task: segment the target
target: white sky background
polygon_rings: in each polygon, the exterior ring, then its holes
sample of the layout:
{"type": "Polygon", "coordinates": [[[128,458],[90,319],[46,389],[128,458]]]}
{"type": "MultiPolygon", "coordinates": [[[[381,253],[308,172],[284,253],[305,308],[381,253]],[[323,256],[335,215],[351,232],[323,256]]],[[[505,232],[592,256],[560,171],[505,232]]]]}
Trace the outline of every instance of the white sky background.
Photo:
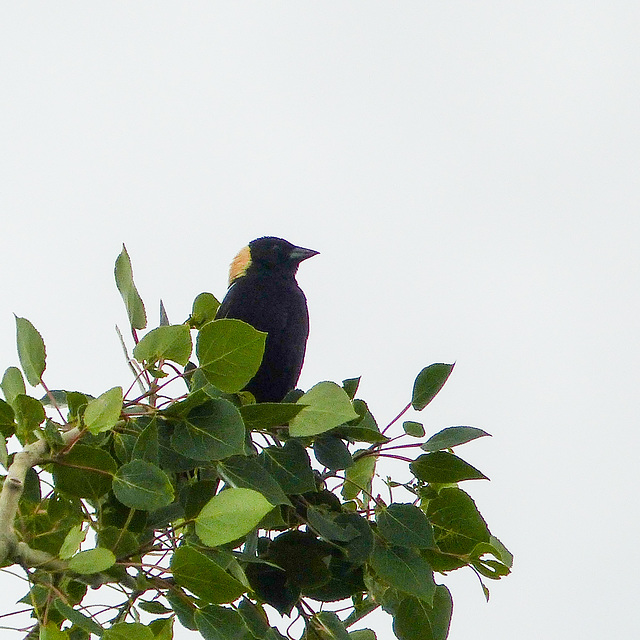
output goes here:
{"type": "MultiPolygon", "coordinates": [[[[459,453],[493,479],[465,483],[495,533],[516,554],[513,576],[489,585],[493,596],[487,605],[471,571],[454,572],[446,579],[456,603],[450,639],[631,638],[636,630],[638,546],[638,341],[640,113],[640,9],[636,2],[351,2],[310,3],[116,2],[4,3],[0,23],[0,267],[3,289],[0,319],[0,370],[17,363],[13,313],[29,318],[42,333],[48,348],[47,385],[96,393],[130,380],[113,327],[127,322],[113,279],[113,263],[124,241],[133,261],[135,278],[154,324],[161,296],[172,321],[183,322],[201,290],[224,296],[228,263],[239,248],[258,235],[278,235],[322,253],[302,266],[299,278],[309,300],[312,328],[301,385],[362,375],[361,391],[382,426],[406,404],[416,372],[431,362],[458,362],[442,393],[420,416],[430,433],[448,425],[471,424],[495,436],[464,446],[459,453]]],[[[6,611],[23,587],[1,577],[6,611]]]]}

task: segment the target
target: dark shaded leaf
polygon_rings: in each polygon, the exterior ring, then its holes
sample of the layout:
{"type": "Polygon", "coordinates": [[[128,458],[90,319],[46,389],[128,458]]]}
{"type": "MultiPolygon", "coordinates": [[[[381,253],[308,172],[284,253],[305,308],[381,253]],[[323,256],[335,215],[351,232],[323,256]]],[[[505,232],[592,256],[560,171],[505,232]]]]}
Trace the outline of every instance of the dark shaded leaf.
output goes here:
{"type": "Polygon", "coordinates": [[[475,479],[488,479],[484,474],[455,455],[445,451],[439,451],[422,455],[417,458],[410,465],[411,472],[421,481],[431,483],[455,483],[466,480],[475,479]]]}
{"type": "Polygon", "coordinates": [[[443,488],[439,493],[438,497],[429,501],[427,509],[427,516],[432,524],[437,544],[441,551],[445,553],[461,555],[470,554],[475,546],[481,542],[489,542],[490,536],[487,526],[470,496],[458,488],[443,488]]]}
{"type": "Polygon", "coordinates": [[[310,506],[306,512],[306,519],[310,526],[324,539],[339,542],[348,542],[359,535],[359,531],[348,524],[344,525],[336,521],[342,513],[310,506]]]}
{"type": "Polygon", "coordinates": [[[246,590],[245,586],[226,572],[220,566],[192,547],[185,545],[177,549],[173,555],[171,563],[171,568],[177,584],[188,590],[206,602],[220,604],[232,602],[241,596],[246,590]]]}
{"type": "Polygon", "coordinates": [[[262,459],[254,456],[232,456],[222,461],[217,464],[218,473],[226,483],[233,487],[240,487],[252,489],[259,492],[273,505],[284,504],[291,505],[290,501],[274,477],[264,467],[261,463],[262,459]]]}
{"type": "Polygon", "coordinates": [[[53,603],[55,608],[61,614],[75,625],[91,633],[102,636],[105,630],[93,619],[74,609],[57,598],[53,603]]]}
{"type": "Polygon", "coordinates": [[[195,620],[199,632],[205,640],[250,640],[251,636],[240,614],[233,609],[213,605],[209,605],[195,612],[195,620]]]}
{"type": "Polygon", "coordinates": [[[342,385],[343,388],[349,397],[349,398],[353,400],[358,389],[361,377],[357,377],[355,378],[351,378],[343,380],[342,385]]]}
{"type": "Polygon", "coordinates": [[[334,612],[322,611],[313,616],[307,621],[307,625],[302,640],[349,640],[349,636],[342,622],[334,612]]]}
{"type": "Polygon", "coordinates": [[[415,379],[412,396],[412,407],[419,411],[425,408],[434,398],[443,386],[451,373],[454,365],[450,364],[437,363],[424,368],[415,379]]]}
{"type": "Polygon", "coordinates": [[[300,494],[316,490],[315,480],[308,455],[304,447],[297,440],[288,440],[283,447],[269,447],[263,450],[259,457],[263,466],[277,481],[286,495],[300,494]]]}
{"type": "Polygon", "coordinates": [[[332,470],[338,470],[345,469],[353,465],[353,460],[348,448],[343,440],[333,435],[322,435],[314,439],[313,447],[315,456],[318,462],[324,466],[332,470]]]}
{"type": "Polygon", "coordinates": [[[421,448],[426,451],[433,452],[454,447],[484,436],[491,436],[488,433],[478,428],[465,426],[447,427],[432,436],[423,444],[421,448]]]}
{"type": "Polygon", "coordinates": [[[381,510],[376,518],[379,533],[393,544],[405,547],[426,548],[434,546],[434,539],[432,527],[424,513],[421,509],[411,504],[392,503],[389,507],[381,510]]]}
{"type": "Polygon", "coordinates": [[[130,508],[148,511],[153,511],[169,504],[173,501],[174,495],[173,487],[167,475],[157,466],[149,462],[138,459],[125,464],[118,469],[113,480],[113,491],[118,500],[130,508]]]}
{"type": "Polygon", "coordinates": [[[285,425],[301,411],[305,405],[294,403],[286,403],[261,403],[244,405],[240,407],[240,413],[248,430],[266,430],[271,428],[285,425]]]}
{"type": "Polygon", "coordinates": [[[427,561],[415,552],[407,548],[398,546],[386,547],[376,544],[370,560],[370,564],[379,577],[392,587],[425,601],[430,604],[434,598],[435,586],[433,578],[433,572],[427,561]]]}
{"type": "Polygon", "coordinates": [[[230,456],[243,453],[245,437],[245,426],[237,409],[230,401],[223,399],[214,399],[192,409],[183,421],[176,423],[171,442],[174,448],[178,453],[189,458],[208,461],[221,460],[230,456]]]}
{"type": "Polygon", "coordinates": [[[435,592],[432,606],[423,600],[412,597],[404,599],[398,607],[394,617],[393,630],[399,640],[446,640],[449,630],[453,604],[451,596],[447,588],[442,585],[437,585],[435,592]]]}
{"type": "Polygon", "coordinates": [[[118,468],[114,459],[105,450],[80,444],[76,444],[66,455],[57,459],[56,463],[53,467],[52,472],[56,488],[60,491],[69,495],[82,498],[97,498],[105,494],[111,489],[113,476],[118,468]]]}
{"type": "Polygon", "coordinates": [[[0,399],[0,433],[6,438],[11,436],[15,432],[16,426],[14,419],[14,412],[11,406],[6,402],[0,399]]]}

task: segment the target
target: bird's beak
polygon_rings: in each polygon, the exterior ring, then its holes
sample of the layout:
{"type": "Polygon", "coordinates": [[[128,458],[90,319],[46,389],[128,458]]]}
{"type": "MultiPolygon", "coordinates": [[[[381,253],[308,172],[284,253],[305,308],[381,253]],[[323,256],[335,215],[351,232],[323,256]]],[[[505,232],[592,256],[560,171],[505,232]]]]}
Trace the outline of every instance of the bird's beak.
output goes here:
{"type": "Polygon", "coordinates": [[[298,263],[319,254],[319,252],[317,251],[296,246],[290,253],[290,258],[298,263]]]}

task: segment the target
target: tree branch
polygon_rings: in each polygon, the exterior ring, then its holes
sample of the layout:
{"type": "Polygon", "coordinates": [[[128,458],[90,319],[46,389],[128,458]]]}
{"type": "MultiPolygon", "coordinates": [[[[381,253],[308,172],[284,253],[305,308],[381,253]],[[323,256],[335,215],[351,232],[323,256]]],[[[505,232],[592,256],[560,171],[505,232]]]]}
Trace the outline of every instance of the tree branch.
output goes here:
{"type": "MultiPolygon", "coordinates": [[[[66,563],[45,552],[32,549],[25,543],[19,541],[14,525],[21,497],[23,493],[26,475],[29,469],[44,461],[50,452],[49,444],[42,439],[25,446],[23,450],[15,454],[13,462],[9,468],[0,493],[0,564],[19,563],[25,566],[43,566],[49,570],[61,570],[66,567],[66,563]]],[[[69,443],[78,438],[80,431],[77,427],[61,434],[65,442],[69,443]]]]}

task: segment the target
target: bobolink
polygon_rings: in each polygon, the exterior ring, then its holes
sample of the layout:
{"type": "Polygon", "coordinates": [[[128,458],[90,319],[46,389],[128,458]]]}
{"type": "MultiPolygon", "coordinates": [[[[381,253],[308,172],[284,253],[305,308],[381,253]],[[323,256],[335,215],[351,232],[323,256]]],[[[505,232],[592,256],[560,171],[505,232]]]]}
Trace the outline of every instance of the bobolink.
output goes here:
{"type": "Polygon", "coordinates": [[[299,378],[304,358],[309,329],[309,319],[306,299],[295,278],[299,263],[319,253],[315,251],[296,246],[282,239],[274,237],[263,237],[252,241],[238,253],[231,265],[229,275],[229,289],[217,313],[216,318],[232,318],[241,320],[251,325],[256,329],[267,333],[265,350],[260,368],[244,389],[253,394],[258,402],[280,402],[290,390],[294,389],[299,378]]]}

